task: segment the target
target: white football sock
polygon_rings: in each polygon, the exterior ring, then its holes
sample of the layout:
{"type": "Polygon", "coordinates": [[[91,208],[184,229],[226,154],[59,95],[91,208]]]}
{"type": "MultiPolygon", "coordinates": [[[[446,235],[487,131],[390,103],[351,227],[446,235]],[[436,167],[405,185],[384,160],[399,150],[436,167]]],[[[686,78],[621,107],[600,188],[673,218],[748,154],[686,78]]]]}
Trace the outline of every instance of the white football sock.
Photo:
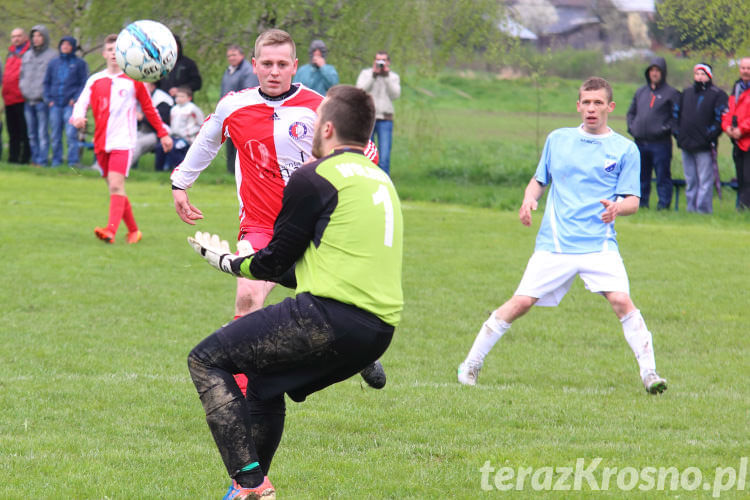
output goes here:
{"type": "Polygon", "coordinates": [[[481,364],[486,356],[495,344],[510,327],[512,325],[502,320],[498,320],[493,312],[488,319],[482,326],[466,358],[466,361],[481,364]]]}
{"type": "Polygon", "coordinates": [[[647,328],[640,311],[636,309],[620,319],[622,324],[625,338],[634,353],[639,366],[641,377],[647,370],[655,370],[655,360],[652,339],[652,335],[647,328]]]}

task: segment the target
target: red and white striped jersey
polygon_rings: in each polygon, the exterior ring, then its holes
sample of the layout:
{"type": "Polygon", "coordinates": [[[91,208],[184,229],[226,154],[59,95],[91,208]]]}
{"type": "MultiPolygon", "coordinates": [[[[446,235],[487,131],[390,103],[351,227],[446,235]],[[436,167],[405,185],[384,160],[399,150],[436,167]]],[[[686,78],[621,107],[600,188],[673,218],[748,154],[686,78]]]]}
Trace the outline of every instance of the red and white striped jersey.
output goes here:
{"type": "Polygon", "coordinates": [[[266,99],[259,92],[259,87],[229,93],[220,100],[214,113],[207,118],[183,161],[172,173],[172,182],[175,187],[185,189],[191,186],[216,155],[223,142],[229,138],[237,149],[237,158],[235,172],[239,204],[240,230],[261,229],[271,231],[281,206],[283,190],[291,174],[304,163],[311,159],[313,128],[317,109],[323,97],[303,85],[298,85],[290,94],[279,100],[266,99]]]}
{"type": "Polygon", "coordinates": [[[136,100],[139,104],[146,118],[156,131],[158,137],[169,135],[153,105],[148,91],[143,83],[132,79],[123,73],[111,74],[105,70],[94,74],[89,77],[73,109],[71,119],[86,116],[87,108],[91,105],[95,124],[94,139],[94,149],[96,153],[117,150],[130,150],[135,148],[137,133],[136,100]]]}

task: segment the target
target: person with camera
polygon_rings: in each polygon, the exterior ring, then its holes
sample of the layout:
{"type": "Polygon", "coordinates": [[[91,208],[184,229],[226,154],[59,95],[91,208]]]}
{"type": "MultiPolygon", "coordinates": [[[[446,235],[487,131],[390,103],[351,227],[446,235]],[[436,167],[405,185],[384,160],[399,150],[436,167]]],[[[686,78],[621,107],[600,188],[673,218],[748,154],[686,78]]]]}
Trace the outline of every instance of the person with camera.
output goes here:
{"type": "Polygon", "coordinates": [[[739,63],[740,78],[736,81],[729,99],[729,109],[722,117],[722,128],[733,141],[733,157],[737,175],[738,189],[737,210],[745,210],[750,208],[750,94],[746,92],[750,85],[750,57],[743,57],[739,63]]]}
{"type": "Polygon", "coordinates": [[[293,80],[300,83],[324,96],[325,96],[329,88],[339,83],[339,76],[334,66],[326,62],[328,51],[326,44],[321,40],[313,40],[310,45],[309,50],[310,63],[304,65],[299,68],[293,80]]]}
{"type": "Polygon", "coordinates": [[[356,86],[371,94],[375,102],[376,120],[371,139],[377,142],[379,153],[379,167],[390,176],[390,156],[392,140],[394,109],[393,101],[399,97],[401,92],[399,75],[390,69],[390,59],[388,53],[380,50],[375,57],[372,68],[366,68],[361,71],[357,79],[356,86]]]}

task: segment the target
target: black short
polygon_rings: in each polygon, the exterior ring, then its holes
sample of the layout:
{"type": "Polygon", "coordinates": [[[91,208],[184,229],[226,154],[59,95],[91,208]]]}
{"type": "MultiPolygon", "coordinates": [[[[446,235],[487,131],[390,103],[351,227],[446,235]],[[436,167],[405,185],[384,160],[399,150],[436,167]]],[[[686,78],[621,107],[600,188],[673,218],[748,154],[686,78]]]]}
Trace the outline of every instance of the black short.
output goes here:
{"type": "Polygon", "coordinates": [[[233,321],[220,329],[196,346],[196,350],[205,351],[216,366],[232,373],[244,373],[248,376],[247,398],[265,400],[287,392],[293,401],[302,401],[310,394],[356,374],[383,354],[392,340],[394,328],[367,311],[333,300],[302,293],[233,321]]]}

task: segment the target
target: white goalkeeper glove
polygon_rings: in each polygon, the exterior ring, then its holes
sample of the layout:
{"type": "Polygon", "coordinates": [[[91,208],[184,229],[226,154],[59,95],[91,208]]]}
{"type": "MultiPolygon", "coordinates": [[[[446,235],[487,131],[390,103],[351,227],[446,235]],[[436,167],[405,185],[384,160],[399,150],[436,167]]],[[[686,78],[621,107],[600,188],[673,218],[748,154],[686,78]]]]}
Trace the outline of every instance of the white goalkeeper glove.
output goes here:
{"type": "Polygon", "coordinates": [[[220,239],[219,235],[197,231],[194,237],[188,237],[187,239],[192,248],[208,262],[212,266],[217,269],[235,276],[241,277],[239,269],[239,263],[247,257],[252,255],[254,251],[250,243],[244,240],[238,241],[238,251],[239,255],[232,255],[228,242],[220,239]],[[236,262],[235,266],[231,265],[236,262]]]}

